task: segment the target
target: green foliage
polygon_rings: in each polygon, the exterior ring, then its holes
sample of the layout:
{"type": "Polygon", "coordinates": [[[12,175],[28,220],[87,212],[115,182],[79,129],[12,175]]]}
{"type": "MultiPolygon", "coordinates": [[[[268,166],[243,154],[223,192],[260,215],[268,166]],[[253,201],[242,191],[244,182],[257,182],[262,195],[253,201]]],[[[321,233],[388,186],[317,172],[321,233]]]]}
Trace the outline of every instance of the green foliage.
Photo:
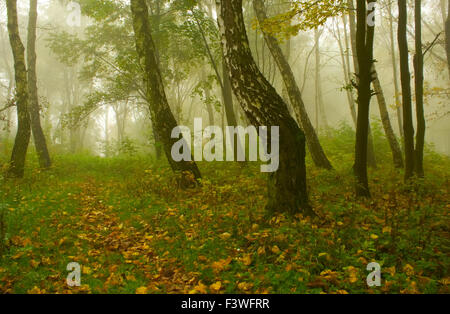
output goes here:
{"type": "MultiPolygon", "coordinates": [[[[302,31],[315,28],[323,25],[331,17],[338,16],[347,10],[347,1],[343,0],[324,0],[310,1],[296,0],[291,2],[291,8],[286,12],[281,13],[269,18],[260,26],[267,32],[273,35],[276,35],[282,38],[288,38],[297,35],[299,31],[302,31]]],[[[257,22],[255,21],[254,27],[257,27],[257,22]]]]}
{"type": "MultiPolygon", "coordinates": [[[[372,127],[380,167],[370,170],[372,200],[355,199],[353,195],[352,154],[341,153],[354,149],[354,131],[346,124],[322,140],[336,171],[321,171],[308,163],[308,182],[311,202],[320,218],[312,220],[301,216],[289,217],[282,215],[268,217],[264,209],[266,188],[265,176],[258,171],[258,165],[250,163],[245,167],[236,163],[201,163],[202,187],[194,190],[180,190],[168,164],[135,155],[131,158],[123,154],[114,158],[103,158],[86,155],[55,156],[54,167],[46,172],[37,171],[37,160],[33,155],[24,181],[4,181],[0,190],[0,207],[6,210],[6,250],[0,262],[0,292],[121,293],[265,293],[448,293],[449,259],[446,253],[448,226],[448,172],[450,160],[428,150],[425,161],[427,177],[407,185],[403,184],[403,176],[393,166],[377,124],[372,127]],[[65,285],[66,265],[74,260],[82,265],[82,287],[70,288],[65,285]],[[382,266],[382,287],[368,288],[366,284],[366,264],[377,261],[382,266]]],[[[0,155],[0,160],[6,162],[8,157],[0,155]]]]}

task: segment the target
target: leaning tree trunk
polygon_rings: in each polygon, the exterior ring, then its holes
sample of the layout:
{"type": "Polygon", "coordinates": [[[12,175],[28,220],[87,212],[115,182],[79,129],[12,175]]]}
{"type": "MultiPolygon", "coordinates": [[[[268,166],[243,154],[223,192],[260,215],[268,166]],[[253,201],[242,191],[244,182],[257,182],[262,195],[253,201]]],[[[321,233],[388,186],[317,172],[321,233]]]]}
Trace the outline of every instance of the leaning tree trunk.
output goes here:
{"type": "Polygon", "coordinates": [[[410,84],[411,76],[409,68],[408,43],[407,40],[407,0],[398,0],[399,13],[398,30],[398,39],[400,58],[400,70],[401,74],[402,96],[403,117],[404,137],[405,161],[405,180],[409,179],[413,176],[414,168],[414,132],[412,114],[411,85],[410,84]]]}
{"type": "Polygon", "coordinates": [[[415,49],[416,49],[414,58],[415,76],[415,85],[416,107],[417,131],[416,137],[415,158],[414,164],[416,173],[418,177],[424,177],[423,158],[425,139],[426,123],[424,115],[424,93],[423,95],[424,87],[424,64],[422,48],[422,17],[421,0],[415,0],[415,49]]]}
{"type": "Polygon", "coordinates": [[[315,215],[309,204],[306,183],[305,147],[305,138],[304,134],[290,114],[286,104],[273,87],[259,70],[252,56],[246,31],[242,9],[242,0],[216,0],[220,32],[222,36],[222,43],[225,54],[225,60],[230,71],[230,76],[233,90],[250,123],[256,127],[265,126],[269,127],[279,126],[279,167],[277,171],[269,174],[268,183],[268,200],[267,209],[271,212],[283,212],[296,213],[301,212],[308,215],[315,215]]]}
{"type": "MultiPolygon", "coordinates": [[[[355,156],[355,163],[354,168],[356,179],[356,195],[362,197],[370,197],[370,192],[368,184],[367,169],[367,151],[369,124],[369,109],[371,97],[371,90],[370,88],[372,79],[373,57],[374,27],[367,24],[366,0],[357,0],[357,19],[356,42],[356,47],[359,69],[358,92],[358,111],[356,135],[355,156]]],[[[373,1],[368,2],[372,3],[373,1]]]]}
{"type": "Polygon", "coordinates": [[[36,49],[35,51],[36,42],[37,6],[37,0],[30,0],[30,8],[28,26],[27,52],[28,72],[29,109],[30,113],[31,127],[34,139],[36,150],[39,160],[40,167],[45,169],[51,167],[51,161],[44,133],[41,126],[39,104],[37,86],[36,63],[36,49]]]}
{"type": "MultiPolygon", "coordinates": [[[[269,49],[277,64],[280,71],[289,96],[290,101],[299,122],[306,136],[306,140],[313,160],[316,166],[327,169],[332,169],[331,164],[326,156],[320,143],[318,137],[310,120],[298,86],[291,68],[283,54],[283,53],[276,39],[262,29],[265,40],[269,49]]],[[[254,0],[253,2],[256,15],[260,24],[262,24],[267,17],[264,4],[262,0],[254,0]]]]}
{"type": "Polygon", "coordinates": [[[374,77],[373,84],[374,88],[377,98],[382,124],[392,152],[394,166],[397,168],[403,168],[403,161],[402,152],[392,127],[386,102],[383,90],[381,84],[379,80],[378,74],[374,65],[373,70],[374,77]]]}
{"type": "Polygon", "coordinates": [[[182,174],[182,179],[180,183],[183,187],[193,184],[193,178],[196,181],[201,178],[200,172],[195,162],[184,161],[176,162],[172,159],[171,152],[172,146],[179,140],[171,138],[172,130],[177,127],[177,123],[170,109],[165,92],[161,75],[156,56],[156,49],[152,37],[148,14],[148,8],[145,0],[131,0],[131,9],[135,36],[136,48],[140,63],[144,71],[144,85],[146,89],[146,97],[148,102],[152,120],[157,137],[162,143],[165,154],[173,170],[182,174]]]}
{"type": "Polygon", "coordinates": [[[14,63],[16,87],[16,101],[18,121],[18,127],[14,145],[11,158],[10,167],[7,173],[7,177],[15,177],[19,178],[23,177],[26,155],[31,134],[30,123],[28,108],[28,90],[27,73],[25,59],[24,47],[20,38],[18,25],[17,6],[16,0],[7,0],[7,9],[8,21],[7,25],[9,34],[10,42],[14,59],[14,63]]]}

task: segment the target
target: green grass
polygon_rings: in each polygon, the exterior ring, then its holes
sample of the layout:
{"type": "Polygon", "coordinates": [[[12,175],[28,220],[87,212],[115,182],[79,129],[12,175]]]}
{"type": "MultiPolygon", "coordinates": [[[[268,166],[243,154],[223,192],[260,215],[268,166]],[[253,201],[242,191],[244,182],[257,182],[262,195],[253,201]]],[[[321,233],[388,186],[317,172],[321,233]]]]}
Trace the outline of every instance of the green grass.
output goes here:
{"type": "MultiPolygon", "coordinates": [[[[320,217],[312,221],[304,217],[267,216],[264,210],[266,190],[265,176],[259,172],[259,165],[251,163],[244,167],[231,163],[200,163],[203,178],[203,187],[191,190],[179,190],[167,164],[144,157],[120,157],[107,159],[86,155],[56,155],[51,171],[38,171],[35,154],[30,153],[25,178],[21,180],[3,180],[0,192],[0,210],[4,212],[6,229],[4,243],[6,248],[0,261],[0,291],[6,293],[46,292],[51,293],[135,293],[138,287],[149,293],[214,292],[227,293],[415,293],[448,293],[449,274],[448,185],[450,160],[427,149],[425,164],[426,178],[405,186],[402,172],[393,168],[388,146],[380,131],[374,130],[378,168],[368,170],[373,197],[370,201],[353,197],[353,178],[351,170],[353,156],[354,132],[344,125],[330,136],[321,140],[335,168],[334,172],[315,169],[308,156],[308,181],[311,203],[320,217]],[[66,285],[66,264],[78,261],[83,267],[82,287],[71,288],[66,285]],[[382,287],[368,288],[366,264],[377,261],[382,266],[382,287]]],[[[7,156],[1,156],[0,161],[6,164],[7,156]]]]}

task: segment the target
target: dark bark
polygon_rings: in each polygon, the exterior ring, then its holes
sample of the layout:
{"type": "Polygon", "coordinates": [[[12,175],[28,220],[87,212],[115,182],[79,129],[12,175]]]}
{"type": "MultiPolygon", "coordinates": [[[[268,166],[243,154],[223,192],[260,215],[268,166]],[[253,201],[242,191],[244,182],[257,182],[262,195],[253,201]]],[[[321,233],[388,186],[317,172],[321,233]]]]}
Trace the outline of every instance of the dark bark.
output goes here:
{"type": "Polygon", "coordinates": [[[393,76],[396,107],[398,124],[400,137],[403,138],[404,134],[403,133],[403,125],[402,108],[401,104],[399,87],[398,80],[398,73],[397,62],[395,52],[394,32],[393,23],[392,9],[392,5],[390,1],[388,1],[389,26],[390,34],[390,44],[391,56],[393,72],[393,76]]]}
{"type": "MultiPolygon", "coordinates": [[[[374,27],[367,24],[367,9],[365,0],[357,0],[357,18],[356,41],[356,47],[359,71],[358,82],[358,110],[356,134],[355,157],[355,161],[354,170],[356,178],[356,195],[362,197],[370,197],[370,192],[368,184],[367,167],[367,152],[369,125],[369,109],[372,92],[370,87],[372,79],[373,55],[374,27]]],[[[370,1],[370,3],[376,1],[370,1]]]]}
{"type": "Polygon", "coordinates": [[[13,149],[9,168],[7,173],[7,177],[15,177],[19,178],[23,177],[24,173],[25,160],[31,134],[30,123],[28,108],[28,91],[27,72],[26,68],[24,47],[20,38],[18,25],[17,6],[16,0],[7,0],[8,30],[10,41],[14,59],[14,63],[16,87],[16,95],[15,99],[17,108],[18,124],[18,128],[13,149]]]}
{"type": "MultiPolygon", "coordinates": [[[[358,54],[356,40],[357,35],[356,32],[356,23],[354,3],[353,0],[348,0],[347,2],[349,10],[350,39],[351,43],[353,61],[355,73],[355,78],[356,84],[358,84],[359,78],[359,72],[360,70],[358,60],[358,54]]],[[[377,168],[373,139],[370,124],[370,119],[369,121],[368,132],[367,159],[369,167],[373,168],[377,168]]]]}
{"type": "Polygon", "coordinates": [[[392,153],[394,166],[397,168],[403,168],[404,165],[403,162],[402,152],[398,141],[393,130],[390,119],[384,94],[378,75],[374,66],[373,70],[374,76],[373,84],[377,99],[379,107],[380,115],[383,127],[392,153]]]}
{"type": "Polygon", "coordinates": [[[175,162],[171,155],[172,146],[179,140],[171,138],[171,133],[174,128],[177,127],[177,123],[170,109],[165,92],[161,75],[156,56],[156,49],[152,38],[148,15],[148,9],[145,0],[131,0],[131,9],[135,36],[136,48],[140,64],[143,70],[144,84],[146,91],[146,100],[148,101],[154,130],[158,136],[156,136],[162,143],[163,149],[168,160],[173,170],[181,173],[182,177],[179,185],[186,187],[191,185],[196,181],[201,178],[200,172],[195,162],[189,162],[185,161],[175,162]]]}
{"type": "MultiPolygon", "coordinates": [[[[272,36],[263,30],[263,34],[268,47],[279,68],[286,88],[289,96],[290,102],[294,110],[296,116],[306,136],[306,140],[313,160],[316,166],[327,169],[332,169],[331,164],[326,156],[320,143],[318,137],[310,120],[298,86],[296,82],[295,77],[289,64],[284,56],[282,51],[276,39],[272,36]]],[[[253,3],[255,12],[260,24],[267,18],[264,4],[262,0],[254,0],[253,3]]]]}
{"type": "Polygon", "coordinates": [[[295,121],[290,115],[286,104],[273,87],[259,70],[252,56],[246,31],[242,9],[242,0],[216,0],[217,10],[219,18],[219,26],[222,37],[222,43],[225,54],[225,60],[230,71],[230,77],[234,93],[238,99],[241,106],[251,124],[256,127],[263,126],[279,126],[280,143],[279,160],[279,167],[277,171],[269,174],[268,183],[268,200],[267,209],[271,212],[283,212],[296,213],[300,212],[309,215],[314,214],[309,204],[306,183],[305,146],[305,138],[304,134],[295,121]]]}
{"type": "Polygon", "coordinates": [[[398,3],[399,10],[398,33],[398,39],[400,59],[400,71],[401,75],[402,97],[403,118],[404,136],[405,162],[405,180],[407,180],[413,176],[414,168],[414,132],[412,114],[411,85],[410,86],[411,76],[409,66],[408,44],[407,39],[407,0],[399,0],[398,3]]]}
{"type": "Polygon", "coordinates": [[[421,0],[415,0],[415,55],[414,59],[415,75],[415,85],[416,107],[417,131],[416,135],[415,156],[414,165],[417,176],[424,177],[423,160],[424,147],[425,139],[426,123],[424,115],[424,68],[423,70],[424,65],[422,47],[422,17],[421,0]]]}
{"type": "Polygon", "coordinates": [[[46,169],[51,166],[51,161],[44,133],[42,129],[40,118],[40,112],[38,94],[37,85],[36,62],[36,35],[37,13],[37,0],[30,0],[30,8],[28,26],[27,53],[28,73],[29,108],[31,127],[37,154],[38,154],[39,164],[41,168],[46,169]]]}

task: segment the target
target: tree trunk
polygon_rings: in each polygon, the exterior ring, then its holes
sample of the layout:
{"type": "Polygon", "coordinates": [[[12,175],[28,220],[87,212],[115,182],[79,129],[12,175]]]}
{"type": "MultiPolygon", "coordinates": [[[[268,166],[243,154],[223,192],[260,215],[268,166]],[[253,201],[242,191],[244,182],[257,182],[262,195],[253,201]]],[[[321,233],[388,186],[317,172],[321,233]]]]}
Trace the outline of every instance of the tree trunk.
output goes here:
{"type": "Polygon", "coordinates": [[[445,37],[445,47],[447,59],[448,70],[449,78],[450,76],[450,1],[448,0],[447,1],[447,14],[445,18],[445,0],[441,0],[441,10],[443,18],[444,23],[445,37]]]}
{"type": "MultiPolygon", "coordinates": [[[[316,166],[327,169],[332,169],[331,164],[325,154],[309,118],[298,86],[296,82],[295,77],[290,66],[286,60],[276,39],[263,30],[264,37],[268,47],[277,64],[280,71],[296,116],[301,125],[306,136],[306,140],[313,160],[316,166]]],[[[254,0],[253,2],[256,15],[260,24],[267,18],[264,4],[262,0],[254,0]]]]}
{"type": "Polygon", "coordinates": [[[7,25],[9,34],[10,42],[14,59],[14,63],[16,87],[16,101],[18,121],[18,127],[14,145],[11,158],[10,167],[7,173],[7,177],[15,178],[21,178],[24,174],[24,170],[26,155],[31,134],[30,123],[28,108],[28,91],[27,72],[26,68],[24,47],[20,38],[18,25],[17,6],[16,0],[7,0],[7,9],[8,21],[7,25]]]}
{"type": "MultiPolygon", "coordinates": [[[[348,0],[349,14],[350,36],[354,68],[356,77],[355,80],[358,85],[359,77],[359,72],[360,70],[358,60],[358,54],[356,40],[356,22],[355,15],[354,10],[355,12],[353,0],[348,0]]],[[[373,168],[377,167],[375,155],[375,151],[374,147],[372,134],[370,125],[370,121],[369,119],[368,132],[367,159],[369,167],[373,168]]]]}
{"type": "Polygon", "coordinates": [[[346,89],[347,100],[349,105],[351,116],[355,127],[357,123],[355,104],[353,93],[350,88],[351,84],[351,78],[350,80],[351,75],[350,64],[349,51],[349,47],[347,31],[347,22],[346,15],[343,15],[342,17],[344,28],[344,32],[345,52],[342,45],[341,40],[340,33],[338,28],[336,28],[336,37],[340,51],[343,68],[345,83],[347,88],[346,89]]]}
{"type": "MultiPolygon", "coordinates": [[[[366,0],[357,0],[357,19],[356,42],[356,47],[359,71],[358,90],[358,112],[356,134],[355,157],[355,163],[354,168],[356,179],[356,195],[360,197],[370,197],[370,192],[368,184],[367,169],[367,153],[369,122],[369,111],[371,96],[371,89],[370,89],[372,77],[371,73],[373,65],[373,55],[374,27],[367,24],[366,0]]],[[[372,3],[373,1],[368,2],[372,3]]]]}
{"type": "Polygon", "coordinates": [[[32,133],[33,134],[36,151],[38,155],[40,168],[46,169],[51,166],[51,161],[44,133],[41,126],[38,93],[37,86],[36,63],[36,49],[35,51],[36,42],[37,6],[37,0],[30,0],[30,8],[28,26],[27,54],[28,68],[28,80],[29,102],[29,110],[32,133]]]}
{"type": "Polygon", "coordinates": [[[148,15],[148,9],[145,0],[131,0],[131,8],[135,38],[137,52],[141,66],[144,70],[144,85],[146,89],[146,97],[148,102],[154,128],[157,134],[157,138],[161,140],[165,154],[172,168],[176,172],[181,172],[182,176],[180,183],[182,187],[190,186],[194,183],[192,179],[196,181],[201,178],[200,172],[195,162],[184,161],[176,162],[172,159],[171,152],[172,146],[179,140],[171,138],[172,130],[177,127],[177,123],[170,109],[164,89],[161,73],[157,62],[155,45],[152,38],[148,15]]]}
{"type": "Polygon", "coordinates": [[[395,103],[397,111],[397,117],[400,137],[403,138],[404,135],[403,130],[403,124],[402,109],[400,97],[400,93],[398,81],[398,72],[396,56],[395,52],[394,31],[393,24],[392,5],[390,1],[388,1],[389,26],[390,32],[390,44],[391,56],[393,71],[394,90],[395,94],[395,103]]]}
{"type": "Polygon", "coordinates": [[[233,90],[250,123],[256,127],[265,126],[270,129],[274,126],[278,126],[280,139],[279,152],[279,167],[277,171],[269,174],[268,183],[268,200],[267,209],[271,212],[283,212],[296,213],[301,212],[308,215],[315,215],[309,204],[306,183],[305,147],[305,138],[304,134],[295,121],[290,115],[286,104],[259,70],[252,56],[247,36],[242,9],[242,0],[216,0],[220,32],[222,36],[222,43],[225,54],[225,60],[230,71],[230,77],[233,90]]]}
{"type": "Polygon", "coordinates": [[[407,38],[407,0],[398,0],[399,13],[398,30],[398,39],[400,58],[400,67],[402,91],[403,122],[404,132],[405,165],[405,180],[409,179],[413,176],[414,168],[414,132],[412,116],[412,111],[411,88],[410,83],[411,77],[409,67],[408,45],[407,38]]]}
{"type": "Polygon", "coordinates": [[[318,28],[315,28],[315,76],[316,112],[316,131],[319,132],[320,130],[319,125],[319,121],[322,120],[322,125],[326,132],[329,128],[325,110],[324,109],[324,105],[322,87],[321,69],[320,42],[321,32],[318,31],[318,28]]]}
{"type": "Polygon", "coordinates": [[[416,137],[415,158],[414,164],[416,173],[418,177],[424,177],[423,160],[424,147],[425,139],[426,123],[424,115],[424,93],[423,95],[424,87],[424,71],[423,67],[424,65],[422,47],[422,17],[421,0],[415,0],[415,55],[414,59],[415,75],[415,85],[416,107],[417,131],[416,137]]]}
{"type": "Polygon", "coordinates": [[[392,152],[394,166],[397,168],[403,168],[403,161],[402,152],[392,127],[386,102],[383,90],[377,73],[374,66],[373,68],[374,78],[373,84],[376,95],[380,113],[382,124],[392,152]]]}

